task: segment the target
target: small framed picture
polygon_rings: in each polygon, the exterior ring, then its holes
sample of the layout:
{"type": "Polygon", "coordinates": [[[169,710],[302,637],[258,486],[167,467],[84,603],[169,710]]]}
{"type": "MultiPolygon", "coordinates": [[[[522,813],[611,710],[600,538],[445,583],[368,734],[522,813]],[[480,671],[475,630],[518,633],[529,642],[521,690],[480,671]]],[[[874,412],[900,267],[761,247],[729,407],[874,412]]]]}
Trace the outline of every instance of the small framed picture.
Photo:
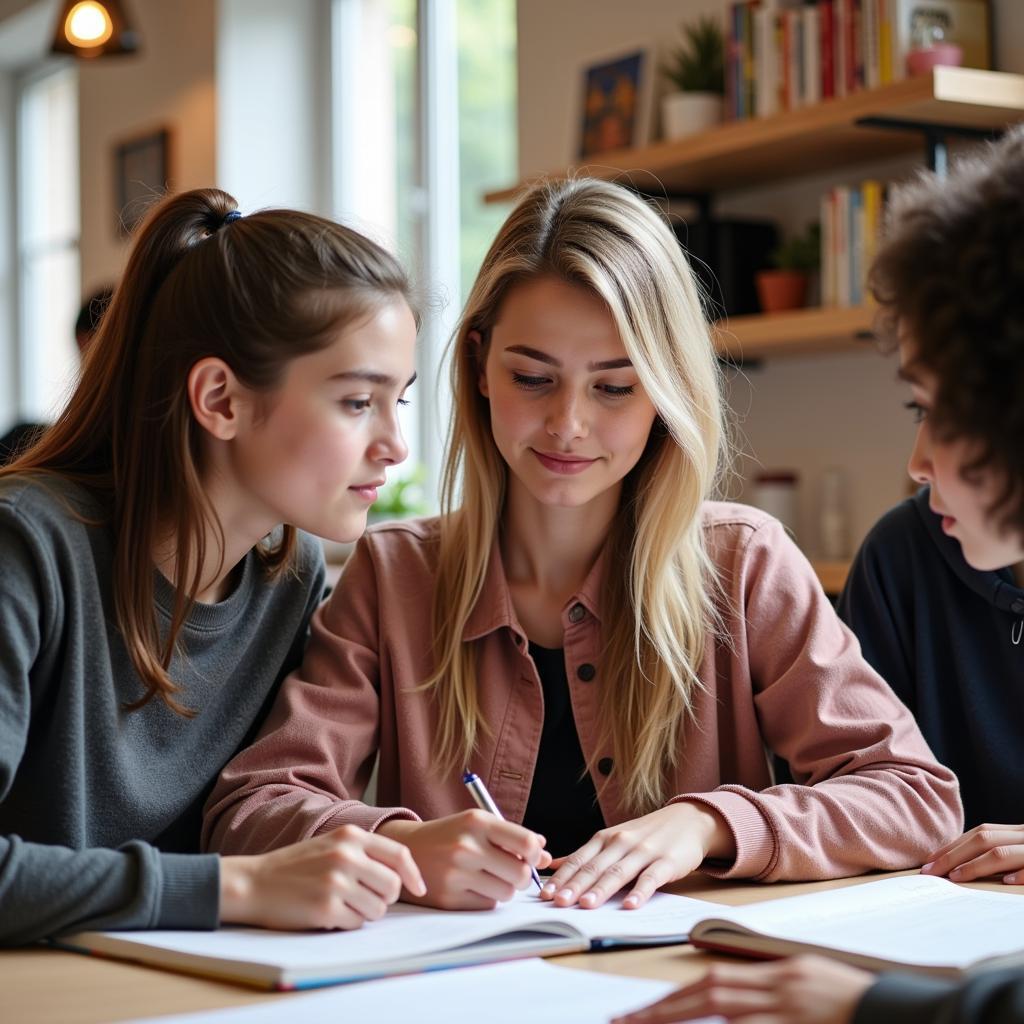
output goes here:
{"type": "Polygon", "coordinates": [[[145,214],[149,206],[167,191],[170,175],[170,131],[164,127],[148,134],[127,140],[116,145],[114,151],[115,210],[118,234],[124,236],[131,233],[145,214]]]}
{"type": "Polygon", "coordinates": [[[605,152],[644,145],[648,140],[653,72],[653,53],[648,47],[636,47],[590,63],[583,69],[582,126],[578,157],[584,159],[605,152]]]}

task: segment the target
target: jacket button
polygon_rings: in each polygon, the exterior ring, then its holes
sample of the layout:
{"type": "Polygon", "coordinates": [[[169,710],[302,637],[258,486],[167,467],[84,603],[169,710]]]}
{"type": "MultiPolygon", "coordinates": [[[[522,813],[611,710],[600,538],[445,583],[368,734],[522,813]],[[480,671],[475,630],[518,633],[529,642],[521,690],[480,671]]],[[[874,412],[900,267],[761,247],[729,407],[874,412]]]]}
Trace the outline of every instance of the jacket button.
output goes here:
{"type": "Polygon", "coordinates": [[[610,775],[613,768],[613,759],[609,757],[600,759],[597,766],[599,771],[606,776],[610,775]]]}
{"type": "Polygon", "coordinates": [[[578,623],[586,616],[586,608],[580,603],[575,603],[567,614],[571,623],[578,623]]]}
{"type": "Polygon", "coordinates": [[[1020,599],[1015,599],[1011,605],[1011,611],[1017,614],[1024,614],[1024,600],[1020,599]]]}
{"type": "Polygon", "coordinates": [[[581,681],[588,682],[592,681],[596,675],[596,669],[594,665],[589,663],[584,663],[579,666],[577,670],[577,676],[581,681]]]}

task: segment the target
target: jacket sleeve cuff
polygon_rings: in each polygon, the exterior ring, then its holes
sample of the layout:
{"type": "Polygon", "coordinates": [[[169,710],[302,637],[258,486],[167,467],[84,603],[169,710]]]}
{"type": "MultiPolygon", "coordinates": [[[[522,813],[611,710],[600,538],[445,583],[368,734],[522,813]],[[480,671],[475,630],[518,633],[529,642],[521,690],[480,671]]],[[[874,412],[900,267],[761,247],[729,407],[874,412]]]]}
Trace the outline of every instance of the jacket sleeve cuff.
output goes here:
{"type": "Polygon", "coordinates": [[[219,856],[215,854],[186,854],[160,853],[161,880],[160,899],[157,917],[152,926],[158,929],[215,929],[219,923],[220,876],[219,856]]]}
{"type": "Polygon", "coordinates": [[[388,820],[399,820],[422,821],[420,817],[412,811],[403,807],[381,808],[359,803],[349,803],[340,808],[321,822],[314,831],[313,835],[322,835],[344,825],[354,825],[373,833],[388,820]]]}
{"type": "Polygon", "coordinates": [[[858,1004],[851,1024],[930,1024],[936,1020],[943,1004],[955,987],[955,983],[945,980],[907,974],[888,974],[882,976],[867,991],[858,1004]]]}
{"type": "Polygon", "coordinates": [[[708,860],[702,864],[700,870],[713,877],[725,879],[738,878],[760,878],[767,874],[776,858],[777,841],[768,821],[756,805],[739,793],[719,788],[711,793],[683,794],[672,798],[671,803],[686,802],[704,805],[717,811],[724,819],[732,834],[736,850],[735,859],[730,863],[708,860]]]}

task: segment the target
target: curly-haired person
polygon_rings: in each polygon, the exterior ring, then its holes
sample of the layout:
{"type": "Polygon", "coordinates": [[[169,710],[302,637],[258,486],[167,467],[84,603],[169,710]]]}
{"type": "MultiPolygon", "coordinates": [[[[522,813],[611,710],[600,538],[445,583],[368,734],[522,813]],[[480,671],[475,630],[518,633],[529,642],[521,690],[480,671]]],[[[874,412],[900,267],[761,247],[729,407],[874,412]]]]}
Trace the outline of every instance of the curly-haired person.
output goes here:
{"type": "MultiPolygon", "coordinates": [[[[926,173],[894,196],[886,240],[870,272],[870,287],[881,308],[883,325],[900,353],[899,376],[910,385],[910,407],[920,424],[908,471],[924,487],[878,522],[858,554],[841,603],[841,612],[860,638],[865,655],[914,713],[936,756],[959,775],[969,832],[934,852],[921,872],[966,881],[996,875],[1006,884],[1024,884],[1024,824],[986,824],[1024,818],[1024,705],[1017,690],[1024,654],[1024,202],[1024,128],[1016,128],[982,154],[960,162],[947,181],[926,173]]],[[[1016,968],[984,972],[962,984],[896,974],[883,977],[811,956],[762,965],[718,964],[701,980],[626,1019],[631,1024],[664,1024],[716,1015],[768,1024],[916,1024],[920,1022],[1023,1024],[1024,973],[1016,968]]]]}

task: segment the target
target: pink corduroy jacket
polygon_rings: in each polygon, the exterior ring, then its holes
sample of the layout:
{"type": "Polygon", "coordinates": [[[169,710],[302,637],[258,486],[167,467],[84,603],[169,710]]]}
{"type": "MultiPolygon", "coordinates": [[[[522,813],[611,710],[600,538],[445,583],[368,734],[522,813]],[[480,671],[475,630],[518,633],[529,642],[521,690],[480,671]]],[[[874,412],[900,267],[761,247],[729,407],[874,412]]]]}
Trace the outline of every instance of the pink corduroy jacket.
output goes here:
{"type": "MultiPolygon", "coordinates": [[[[857,640],[836,616],[807,561],[774,519],[745,505],[706,503],[703,516],[708,548],[724,584],[723,619],[730,642],[708,639],[694,719],[681,730],[673,800],[694,800],[718,809],[735,835],[736,860],[704,865],[711,874],[771,881],[825,878],[916,866],[961,831],[963,818],[956,777],[935,760],[910,714],[862,657],[857,640]],[[770,751],[787,761],[796,784],[774,784],[770,751]]],[[[203,846],[228,854],[262,852],[351,823],[373,830],[392,817],[432,819],[473,806],[459,777],[439,779],[429,769],[437,718],[429,696],[412,690],[431,674],[431,614],[437,547],[437,520],[426,519],[375,527],[360,541],[335,591],[313,618],[311,639],[302,667],[287,678],[255,743],[228,763],[206,805],[203,846]],[[359,802],[379,752],[378,807],[359,802]]],[[[479,646],[479,703],[492,735],[481,737],[472,765],[508,819],[521,823],[532,784],[544,712],[540,682],[514,610],[497,545],[479,598],[463,636],[479,646]]],[[[630,818],[610,750],[595,750],[597,697],[602,681],[601,577],[607,566],[603,555],[562,612],[565,658],[573,712],[584,755],[598,767],[594,779],[604,820],[610,825],[630,818]]]]}

